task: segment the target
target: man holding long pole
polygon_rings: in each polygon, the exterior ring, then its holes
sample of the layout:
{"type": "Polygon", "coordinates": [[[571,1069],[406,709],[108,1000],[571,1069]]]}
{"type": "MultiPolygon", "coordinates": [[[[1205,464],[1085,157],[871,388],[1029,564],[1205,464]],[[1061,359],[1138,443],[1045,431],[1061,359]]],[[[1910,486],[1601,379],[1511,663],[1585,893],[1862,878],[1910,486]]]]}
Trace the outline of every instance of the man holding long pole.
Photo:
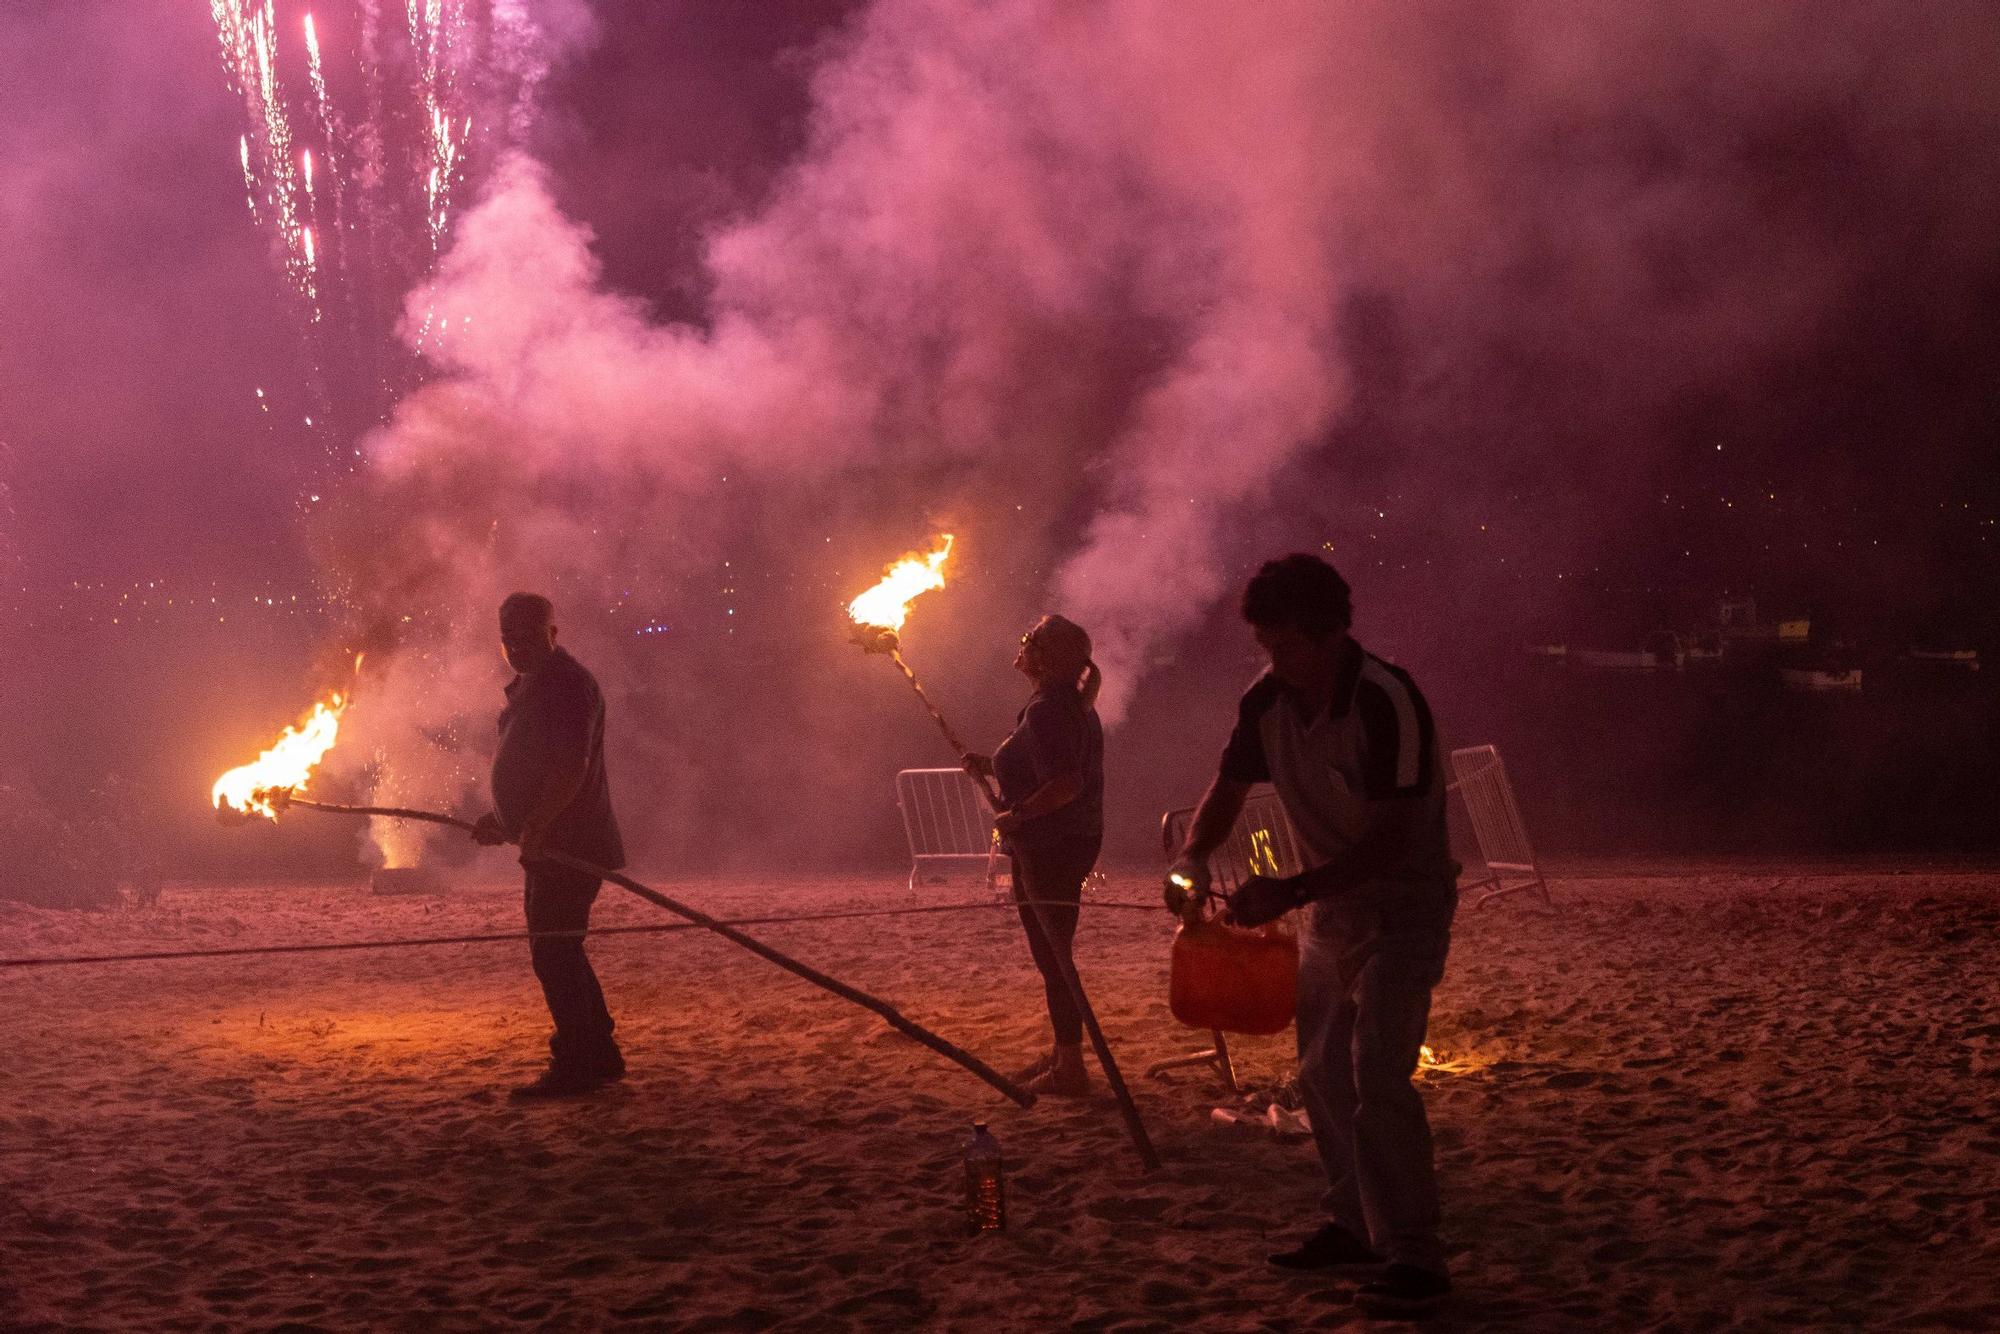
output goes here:
{"type": "Polygon", "coordinates": [[[518,676],[506,687],[507,703],[499,719],[500,740],[492,771],[493,812],[479,820],[472,837],[486,845],[517,841],[525,874],[525,908],[533,967],[554,1023],[550,1065],[537,1080],[513,1091],[517,1099],[542,1099],[581,1095],[623,1077],[626,1065],[613,1035],[614,1025],[583,944],[591,907],[602,884],[600,876],[549,860],[553,852],[614,872],[624,866],[624,849],[612,808],[604,752],[605,712],[602,694],[593,676],[558,644],[552,602],[540,594],[514,593],[500,606],[501,651],[518,676]]]}
{"type": "Polygon", "coordinates": [[[1259,925],[1310,903],[1310,929],[1302,933],[1297,992],[1299,1081],[1329,1185],[1325,1202],[1332,1219],[1295,1249],[1269,1257],[1284,1269],[1372,1272],[1356,1301],[1372,1315],[1418,1315],[1437,1305],[1451,1290],[1438,1231],[1439,1207],[1430,1130],[1413,1079],[1427,1023],[1432,990],[1442,976],[1458,893],[1444,816],[1444,786],[1431,712],[1408,673],[1366,652],[1350,637],[1350,589],[1334,568],[1313,555],[1295,555],[1266,563],[1246,588],[1241,609],[1272,664],[1243,697],[1234,731],[1167,884],[1169,905],[1181,909],[1188,888],[1207,888],[1207,857],[1225,842],[1253,783],[1273,782],[1310,868],[1290,878],[1253,877],[1228,899],[1229,916],[1242,925],[1259,925]]]}

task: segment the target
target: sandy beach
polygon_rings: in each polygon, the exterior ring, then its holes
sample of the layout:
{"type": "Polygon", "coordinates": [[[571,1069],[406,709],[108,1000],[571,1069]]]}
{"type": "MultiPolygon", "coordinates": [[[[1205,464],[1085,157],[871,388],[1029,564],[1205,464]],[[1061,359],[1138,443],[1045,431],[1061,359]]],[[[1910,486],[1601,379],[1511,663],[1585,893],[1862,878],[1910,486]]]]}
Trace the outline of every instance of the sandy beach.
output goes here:
{"type": "MultiPolygon", "coordinates": [[[[1167,1015],[1165,915],[1106,910],[1086,915],[1078,960],[1166,1167],[1142,1173],[1109,1095],[1022,1110],[865,1013],[701,932],[604,938],[592,948],[633,1067],[625,1085],[586,1100],[523,1107],[504,1095],[541,1065],[546,1022],[521,943],[0,972],[0,1327],[16,1328],[1287,1329],[1361,1326],[1344,1283],[1271,1271],[1262,1256],[1315,1223],[1320,1177],[1309,1144],[1211,1119],[1232,1098],[1200,1070],[1146,1079],[1145,1065],[1200,1044],[1167,1015]],[[974,1118],[990,1121],[1009,1159],[1007,1231],[969,1238],[961,1225],[960,1147],[974,1118]]],[[[2000,1328],[2000,1009],[1992,976],[2000,874],[1836,872],[1761,867],[1562,878],[1552,913],[1518,899],[1462,916],[1430,1041],[1453,1071],[1426,1074],[1458,1291],[1440,1329],[2000,1328]]],[[[158,908],[83,915],[0,904],[0,955],[19,957],[516,930],[519,890],[496,880],[429,897],[373,897],[366,887],[168,887],[158,908]]],[[[769,942],[882,997],[1003,1069],[1021,1063],[1044,1041],[1037,985],[1016,923],[999,911],[756,927],[769,942]]],[[[884,877],[659,883],[723,916],[981,900],[967,883],[919,888],[884,877]]],[[[1290,1035],[1238,1044],[1245,1079],[1267,1088],[1289,1065],[1290,1035]]],[[[651,924],[658,910],[607,888],[598,925],[651,924]]],[[[1115,874],[1101,898],[1150,901],[1149,877],[1115,874]]]]}

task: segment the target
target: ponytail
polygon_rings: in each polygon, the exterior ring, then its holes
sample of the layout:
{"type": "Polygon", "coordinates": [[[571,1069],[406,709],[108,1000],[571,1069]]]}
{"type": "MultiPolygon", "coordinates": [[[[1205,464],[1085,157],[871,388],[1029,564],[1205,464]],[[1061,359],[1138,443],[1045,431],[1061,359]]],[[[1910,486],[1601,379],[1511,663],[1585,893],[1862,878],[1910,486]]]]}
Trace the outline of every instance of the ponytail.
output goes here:
{"type": "Polygon", "coordinates": [[[1080,677],[1078,688],[1080,699],[1086,709],[1093,708],[1101,687],[1102,673],[1094,659],[1087,659],[1080,677]]]}

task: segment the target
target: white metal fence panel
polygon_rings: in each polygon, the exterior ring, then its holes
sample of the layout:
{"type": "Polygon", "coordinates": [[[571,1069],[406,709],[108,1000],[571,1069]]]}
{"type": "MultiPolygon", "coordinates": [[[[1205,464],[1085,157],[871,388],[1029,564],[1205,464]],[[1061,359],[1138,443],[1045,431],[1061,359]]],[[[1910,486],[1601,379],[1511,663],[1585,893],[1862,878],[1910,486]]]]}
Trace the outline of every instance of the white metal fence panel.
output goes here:
{"type": "Polygon", "coordinates": [[[1535,890],[1546,904],[1551,901],[1546,881],[1540,870],[1497,747],[1486,745],[1455,750],[1450,754],[1454,780],[1451,785],[1464,802],[1488,875],[1472,887],[1491,885],[1491,890],[1477,902],[1483,903],[1501,895],[1527,890],[1535,890]]]}
{"type": "Polygon", "coordinates": [[[976,863],[991,881],[993,857],[993,817],[974,781],[961,769],[909,769],[897,773],[895,784],[897,802],[903,817],[912,864],[911,887],[919,874],[935,865],[964,867],[976,863]]]}
{"type": "MultiPolygon", "coordinates": [[[[1209,858],[1214,887],[1227,894],[1253,875],[1289,876],[1303,869],[1292,827],[1274,790],[1265,784],[1252,789],[1226,843],[1209,858]]],[[[1167,812],[1162,825],[1163,844],[1169,857],[1175,856],[1185,842],[1194,807],[1167,812]]]]}

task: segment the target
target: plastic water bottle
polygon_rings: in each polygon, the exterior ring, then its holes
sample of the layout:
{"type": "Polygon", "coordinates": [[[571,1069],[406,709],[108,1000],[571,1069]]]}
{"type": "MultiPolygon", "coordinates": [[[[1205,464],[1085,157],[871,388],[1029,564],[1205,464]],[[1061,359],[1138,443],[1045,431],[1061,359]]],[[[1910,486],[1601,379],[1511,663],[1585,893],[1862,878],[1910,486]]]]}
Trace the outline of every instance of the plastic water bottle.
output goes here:
{"type": "Polygon", "coordinates": [[[1004,1228],[1005,1216],[1003,1165],[1000,1146],[983,1122],[975,1122],[973,1137],[966,1143],[963,1156],[966,1178],[966,1204],[970,1230],[974,1233],[1004,1228]]]}

